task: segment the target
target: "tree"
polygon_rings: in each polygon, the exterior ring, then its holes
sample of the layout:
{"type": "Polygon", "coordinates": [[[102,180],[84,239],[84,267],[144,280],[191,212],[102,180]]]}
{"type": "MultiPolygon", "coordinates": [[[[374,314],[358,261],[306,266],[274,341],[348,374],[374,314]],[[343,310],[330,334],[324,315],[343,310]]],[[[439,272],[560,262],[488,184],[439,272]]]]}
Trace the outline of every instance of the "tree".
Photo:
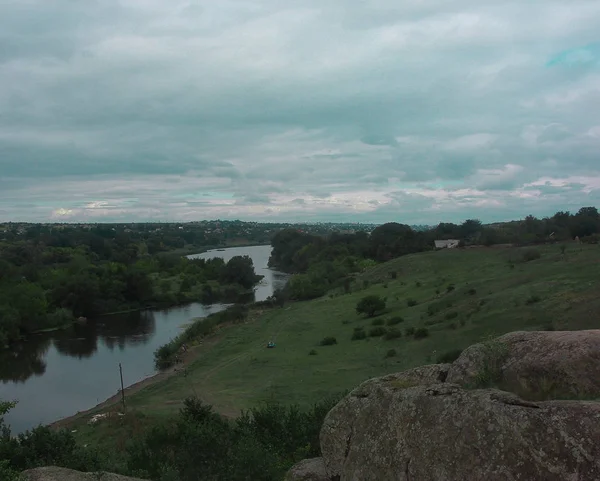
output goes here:
{"type": "Polygon", "coordinates": [[[252,259],[248,256],[236,256],[231,258],[224,267],[222,273],[222,280],[226,283],[236,283],[247,289],[252,288],[260,278],[255,272],[252,259]]]}
{"type": "Polygon", "coordinates": [[[376,295],[370,295],[363,298],[357,303],[356,310],[357,314],[365,314],[369,317],[373,317],[377,312],[384,310],[386,306],[386,302],[380,297],[376,295]]]}

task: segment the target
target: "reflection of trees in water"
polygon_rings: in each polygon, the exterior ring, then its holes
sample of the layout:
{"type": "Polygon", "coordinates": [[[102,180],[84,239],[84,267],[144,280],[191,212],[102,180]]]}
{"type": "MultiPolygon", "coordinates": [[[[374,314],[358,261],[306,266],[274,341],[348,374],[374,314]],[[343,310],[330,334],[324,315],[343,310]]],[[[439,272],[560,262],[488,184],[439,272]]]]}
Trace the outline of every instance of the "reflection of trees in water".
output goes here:
{"type": "Polygon", "coordinates": [[[117,345],[120,350],[124,350],[127,345],[132,345],[147,344],[156,330],[156,321],[153,311],[139,311],[110,316],[103,318],[98,321],[98,328],[99,336],[102,337],[104,343],[111,351],[117,345]]]}
{"type": "Polygon", "coordinates": [[[0,351],[0,379],[4,382],[24,382],[33,375],[39,376],[45,373],[46,368],[46,364],[43,359],[51,343],[51,337],[46,335],[36,335],[26,342],[21,343],[14,345],[10,351],[0,351]]]}
{"type": "Polygon", "coordinates": [[[72,357],[76,357],[80,359],[91,357],[97,350],[97,336],[92,332],[82,329],[83,326],[73,326],[73,328],[63,331],[59,335],[55,337],[54,342],[55,347],[59,353],[72,357]]]}

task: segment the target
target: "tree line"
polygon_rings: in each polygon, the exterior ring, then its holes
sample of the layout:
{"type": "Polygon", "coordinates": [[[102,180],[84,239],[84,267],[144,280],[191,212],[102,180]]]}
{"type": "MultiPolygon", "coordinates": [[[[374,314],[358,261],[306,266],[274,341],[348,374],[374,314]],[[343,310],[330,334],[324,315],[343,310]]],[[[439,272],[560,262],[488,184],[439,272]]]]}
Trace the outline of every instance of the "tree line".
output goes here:
{"type": "Polygon", "coordinates": [[[596,207],[583,207],[575,214],[561,211],[550,217],[539,219],[531,215],[520,221],[484,225],[478,219],[469,219],[460,224],[441,223],[431,229],[415,230],[406,224],[388,223],[378,226],[369,234],[362,232],[351,234],[334,233],[326,236],[321,236],[302,232],[294,228],[283,229],[272,238],[273,251],[269,261],[270,266],[293,274],[283,295],[298,300],[320,297],[333,287],[340,287],[348,282],[349,276],[377,262],[383,262],[400,256],[434,249],[434,240],[458,239],[461,247],[474,245],[489,246],[500,244],[528,245],[552,242],[562,242],[578,238],[583,242],[597,243],[600,237],[600,216],[596,207]]]}
{"type": "Polygon", "coordinates": [[[69,233],[48,234],[41,230],[38,235],[23,239],[0,241],[0,349],[34,331],[61,327],[80,317],[91,317],[113,312],[150,307],[165,307],[195,301],[208,303],[224,300],[234,301],[254,286],[260,279],[255,273],[252,261],[249,257],[234,257],[228,263],[219,258],[209,260],[188,258],[163,252],[151,253],[147,244],[136,235],[99,229],[91,233],[78,228],[69,233]]]}

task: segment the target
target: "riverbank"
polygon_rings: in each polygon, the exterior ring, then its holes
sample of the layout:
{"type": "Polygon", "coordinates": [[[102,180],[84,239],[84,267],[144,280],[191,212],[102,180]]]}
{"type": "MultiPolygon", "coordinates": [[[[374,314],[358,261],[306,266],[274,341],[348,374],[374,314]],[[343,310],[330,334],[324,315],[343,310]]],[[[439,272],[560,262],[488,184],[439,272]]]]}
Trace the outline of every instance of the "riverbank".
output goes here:
{"type": "Polygon", "coordinates": [[[187,396],[196,393],[220,413],[233,415],[266,401],[307,406],[331,394],[349,389],[368,378],[438,361],[486,338],[518,330],[571,330],[600,328],[600,284],[596,273],[600,255],[597,246],[587,246],[563,256],[555,246],[539,247],[540,259],[526,260],[526,249],[452,250],[409,255],[377,266],[360,275],[352,285],[351,292],[333,291],[329,295],[312,301],[291,303],[282,308],[274,308],[252,313],[249,321],[219,329],[218,336],[206,338],[212,348],[201,350],[181,375],[169,375],[158,379],[147,389],[142,388],[131,394],[130,407],[147,416],[174,414],[187,396]],[[387,299],[386,312],[372,319],[356,315],[355,306],[365,295],[377,295],[387,299]],[[337,339],[334,345],[321,345],[322,339],[331,337],[337,339]],[[351,340],[356,330],[366,333],[360,340],[351,340]],[[276,349],[265,349],[268,341],[276,342],[276,349]],[[423,336],[414,337],[417,329],[423,336]]]}

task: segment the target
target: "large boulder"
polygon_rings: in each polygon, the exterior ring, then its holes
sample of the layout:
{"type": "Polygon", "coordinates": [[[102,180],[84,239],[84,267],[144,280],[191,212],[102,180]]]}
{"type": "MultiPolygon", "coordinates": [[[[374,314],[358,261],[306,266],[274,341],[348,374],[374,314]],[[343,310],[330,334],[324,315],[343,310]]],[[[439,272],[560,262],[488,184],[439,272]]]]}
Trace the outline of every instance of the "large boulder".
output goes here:
{"type": "Polygon", "coordinates": [[[593,398],[600,397],[600,330],[577,331],[513,332],[488,342],[474,345],[466,349],[452,365],[448,372],[447,382],[474,387],[488,382],[531,400],[539,400],[563,398],[593,398]]]}
{"type": "Polygon", "coordinates": [[[326,472],[324,463],[322,458],[310,458],[302,461],[293,466],[287,474],[284,481],[330,481],[330,479],[326,472]]]}
{"type": "Polygon", "coordinates": [[[42,467],[23,471],[22,476],[25,481],[144,481],[137,478],[133,478],[109,473],[84,473],[64,468],[56,467],[42,467]]]}
{"type": "Polygon", "coordinates": [[[466,390],[455,384],[441,383],[427,385],[383,378],[363,384],[334,407],[327,416],[321,432],[322,453],[329,479],[339,481],[392,481],[460,481],[469,480],[504,481],[513,480],[580,481],[600,479],[600,404],[592,402],[559,401],[533,402],[524,401],[514,394],[493,389],[466,390]]]}

